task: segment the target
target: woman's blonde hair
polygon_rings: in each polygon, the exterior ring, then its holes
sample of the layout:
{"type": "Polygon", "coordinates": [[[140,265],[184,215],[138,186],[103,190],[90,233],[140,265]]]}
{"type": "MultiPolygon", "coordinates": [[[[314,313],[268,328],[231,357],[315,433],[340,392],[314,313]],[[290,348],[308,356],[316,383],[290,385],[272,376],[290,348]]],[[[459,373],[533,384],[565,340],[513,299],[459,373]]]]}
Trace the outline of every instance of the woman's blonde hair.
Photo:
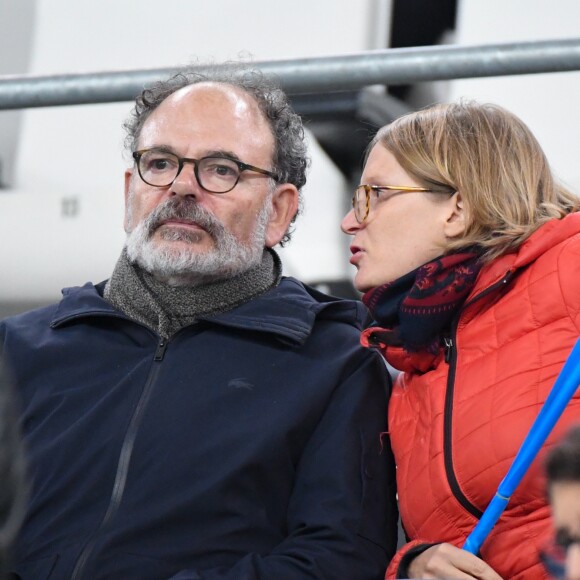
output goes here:
{"type": "Polygon", "coordinates": [[[555,180],[543,151],[528,127],[516,116],[498,105],[461,101],[457,103],[436,105],[402,117],[381,129],[369,146],[369,150],[378,143],[391,152],[406,172],[422,186],[438,191],[452,190],[460,192],[466,213],[466,231],[460,239],[450,241],[447,251],[454,251],[471,246],[480,247],[485,261],[514,250],[543,223],[580,209],[580,199],[555,180]]]}

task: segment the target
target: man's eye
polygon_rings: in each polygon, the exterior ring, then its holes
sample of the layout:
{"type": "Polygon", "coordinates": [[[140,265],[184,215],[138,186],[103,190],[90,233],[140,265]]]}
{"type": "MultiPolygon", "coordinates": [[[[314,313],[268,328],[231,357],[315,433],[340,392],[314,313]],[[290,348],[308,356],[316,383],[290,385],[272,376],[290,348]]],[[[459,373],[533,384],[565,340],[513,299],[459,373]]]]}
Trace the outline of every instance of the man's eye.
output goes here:
{"type": "Polygon", "coordinates": [[[152,165],[153,168],[158,170],[162,170],[166,168],[169,162],[165,159],[158,159],[153,162],[152,165]]]}
{"type": "Polygon", "coordinates": [[[236,172],[234,168],[223,165],[219,165],[215,167],[215,172],[221,175],[227,176],[228,175],[235,174],[236,172]]]}
{"type": "Polygon", "coordinates": [[[147,157],[145,160],[145,167],[147,171],[158,172],[163,172],[172,170],[176,168],[177,164],[176,160],[168,156],[154,155],[156,156],[147,157]]]}
{"type": "Polygon", "coordinates": [[[237,165],[232,162],[221,160],[213,160],[209,161],[207,159],[203,166],[203,171],[209,175],[210,174],[216,177],[220,177],[227,178],[237,177],[239,172],[237,165]]]}

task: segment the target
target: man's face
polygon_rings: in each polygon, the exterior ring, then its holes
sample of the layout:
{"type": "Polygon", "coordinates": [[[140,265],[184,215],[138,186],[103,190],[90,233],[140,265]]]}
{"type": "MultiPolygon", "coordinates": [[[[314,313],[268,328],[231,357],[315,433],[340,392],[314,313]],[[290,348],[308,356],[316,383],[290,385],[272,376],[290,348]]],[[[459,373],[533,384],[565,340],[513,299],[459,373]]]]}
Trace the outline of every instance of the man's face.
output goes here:
{"type": "MultiPolygon", "coordinates": [[[[280,241],[293,214],[287,220],[286,216],[295,206],[296,189],[286,184],[275,188],[267,176],[249,171],[243,172],[238,183],[231,192],[220,194],[210,193],[200,187],[191,164],[185,164],[176,180],[168,187],[154,187],[143,182],[135,168],[126,172],[125,187],[126,206],[125,229],[128,234],[127,245],[130,258],[163,279],[189,278],[194,280],[228,277],[246,269],[258,261],[265,246],[271,247],[280,241]]],[[[274,139],[269,126],[251,97],[229,85],[201,83],[177,91],[160,104],[143,125],[137,149],[163,148],[181,157],[198,159],[212,155],[225,155],[267,170],[272,170],[274,139]]]]}
{"type": "Polygon", "coordinates": [[[550,488],[550,494],[553,522],[557,537],[565,550],[565,577],[569,580],[580,580],[580,482],[572,481],[553,482],[550,488]]]}

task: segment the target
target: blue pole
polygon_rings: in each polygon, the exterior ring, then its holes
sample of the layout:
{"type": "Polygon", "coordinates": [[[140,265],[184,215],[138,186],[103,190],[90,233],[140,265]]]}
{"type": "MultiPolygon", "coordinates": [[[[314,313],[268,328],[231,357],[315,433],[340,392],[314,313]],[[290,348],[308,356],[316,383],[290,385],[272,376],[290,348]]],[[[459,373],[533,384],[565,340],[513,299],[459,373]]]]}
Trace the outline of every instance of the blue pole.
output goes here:
{"type": "Polygon", "coordinates": [[[497,491],[480,520],[465,542],[463,549],[473,554],[477,554],[486,538],[506,507],[512,494],[523,477],[580,384],[580,340],[577,340],[546,400],[522,444],[508,472],[500,484],[497,491]]]}

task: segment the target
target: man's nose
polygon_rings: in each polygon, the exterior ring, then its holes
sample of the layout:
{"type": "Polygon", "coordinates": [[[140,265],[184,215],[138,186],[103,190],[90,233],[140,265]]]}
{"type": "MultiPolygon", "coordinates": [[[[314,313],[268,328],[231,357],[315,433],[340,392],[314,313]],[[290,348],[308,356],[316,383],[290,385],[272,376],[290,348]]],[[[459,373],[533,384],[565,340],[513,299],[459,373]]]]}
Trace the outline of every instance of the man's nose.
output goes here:
{"type": "Polygon", "coordinates": [[[575,543],[568,548],[566,556],[566,576],[565,576],[567,580],[580,580],[580,545],[575,543]]]}
{"type": "Polygon", "coordinates": [[[341,226],[342,231],[347,234],[351,235],[355,234],[359,230],[361,226],[356,219],[354,214],[354,210],[352,208],[345,216],[342,221],[341,226]]]}
{"type": "Polygon", "coordinates": [[[194,162],[188,161],[184,162],[181,170],[174,180],[170,188],[171,193],[175,195],[188,196],[198,196],[203,189],[199,184],[195,170],[194,162]]]}

